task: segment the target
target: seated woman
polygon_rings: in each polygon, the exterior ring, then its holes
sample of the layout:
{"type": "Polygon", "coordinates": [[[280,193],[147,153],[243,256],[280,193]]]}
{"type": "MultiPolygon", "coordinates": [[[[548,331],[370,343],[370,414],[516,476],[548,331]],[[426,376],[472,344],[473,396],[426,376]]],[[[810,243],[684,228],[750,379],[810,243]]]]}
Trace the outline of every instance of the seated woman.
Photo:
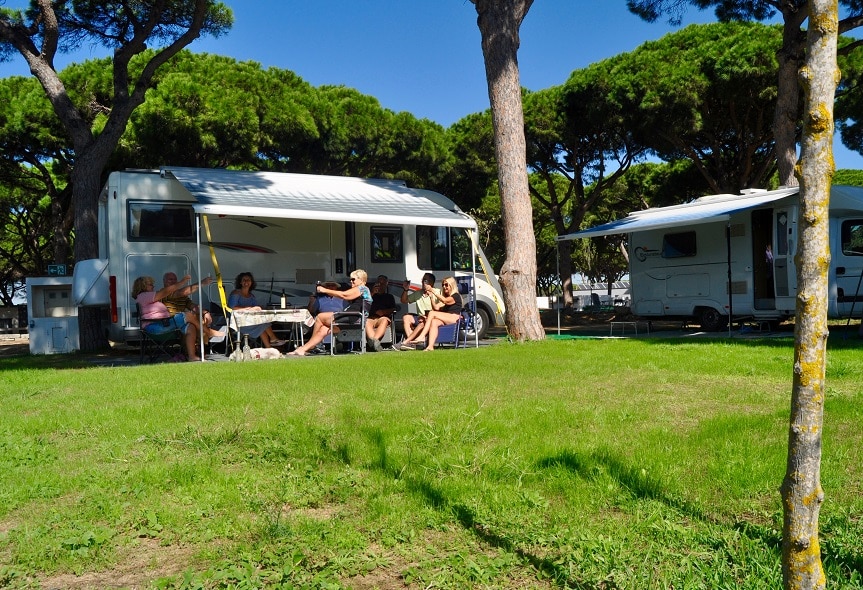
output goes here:
{"type": "Polygon", "coordinates": [[[145,331],[150,334],[157,335],[176,329],[180,330],[184,335],[184,341],[186,348],[188,361],[201,361],[197,353],[197,344],[199,327],[197,314],[187,311],[171,315],[162,300],[184,287],[191,277],[187,274],[182,280],[172,285],[156,291],[154,278],[147,276],[142,276],[135,279],[131,294],[139,306],[141,327],[145,331]]]}
{"type": "MultiPolygon", "coordinates": [[[[258,311],[262,309],[257,303],[256,297],[251,291],[257,286],[253,276],[250,272],[242,272],[235,278],[235,290],[230,293],[228,300],[228,307],[235,311],[241,310],[258,311]]],[[[285,344],[285,340],[278,340],[269,323],[263,323],[250,326],[245,326],[240,330],[241,335],[246,333],[252,338],[260,338],[265,348],[281,346],[285,344]]]]}
{"type": "Polygon", "coordinates": [[[415,342],[427,338],[426,351],[433,351],[440,326],[453,324],[458,321],[463,307],[463,301],[461,295],[458,291],[454,276],[443,279],[441,293],[436,293],[430,285],[424,285],[432,300],[432,310],[427,314],[422,331],[414,340],[406,340],[401,343],[400,348],[405,349],[411,349],[415,347],[415,342]]]}
{"type": "MultiPolygon", "coordinates": [[[[371,305],[372,299],[370,291],[366,285],[367,274],[364,270],[358,269],[350,274],[351,287],[343,292],[318,285],[315,292],[339,298],[350,303],[341,311],[368,311],[371,305]]],[[[309,340],[302,346],[289,353],[290,356],[305,356],[308,351],[318,345],[329,334],[336,312],[327,312],[321,311],[316,317],[309,340]]]]}

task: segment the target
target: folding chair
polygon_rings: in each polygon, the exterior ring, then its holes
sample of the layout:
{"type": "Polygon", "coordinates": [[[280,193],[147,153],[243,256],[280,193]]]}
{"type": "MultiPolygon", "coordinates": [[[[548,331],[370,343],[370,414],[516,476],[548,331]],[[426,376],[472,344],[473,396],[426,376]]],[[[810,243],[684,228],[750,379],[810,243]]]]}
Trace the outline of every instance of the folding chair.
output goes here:
{"type": "Polygon", "coordinates": [[[366,352],[366,340],[365,325],[368,313],[364,310],[359,312],[348,311],[338,312],[334,314],[334,319],[331,326],[330,339],[330,349],[331,355],[336,355],[339,343],[344,348],[350,345],[349,350],[353,352],[358,352],[362,354],[366,352]],[[358,350],[354,348],[358,343],[358,350]]]}
{"type": "Polygon", "coordinates": [[[463,346],[466,346],[468,333],[475,334],[477,328],[475,320],[476,316],[476,303],[473,297],[473,277],[469,276],[458,276],[456,281],[459,292],[462,296],[463,302],[462,318],[460,322],[463,333],[463,346]]]}
{"type": "Polygon", "coordinates": [[[463,311],[455,323],[439,327],[437,337],[435,341],[435,346],[445,346],[450,345],[454,348],[458,348],[461,341],[461,347],[466,347],[466,333],[464,329],[466,319],[465,317],[466,313],[463,311]]]}
{"type": "Polygon", "coordinates": [[[151,363],[155,362],[163,356],[168,360],[172,360],[178,355],[183,353],[184,340],[185,336],[179,329],[175,328],[160,334],[152,334],[140,327],[140,308],[136,305],[136,317],[138,320],[140,336],[140,362],[144,363],[146,358],[151,363]]]}
{"type": "Polygon", "coordinates": [[[396,309],[389,317],[390,322],[388,327],[380,340],[381,344],[388,344],[393,345],[396,341],[396,315],[400,309],[400,305],[399,307],[398,304],[396,309]]]}

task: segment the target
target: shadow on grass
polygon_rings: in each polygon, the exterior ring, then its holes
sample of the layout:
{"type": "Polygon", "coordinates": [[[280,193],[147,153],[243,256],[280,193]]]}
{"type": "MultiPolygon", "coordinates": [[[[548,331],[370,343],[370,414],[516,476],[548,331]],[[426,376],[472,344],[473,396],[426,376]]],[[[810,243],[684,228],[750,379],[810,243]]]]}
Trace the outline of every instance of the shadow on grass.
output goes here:
{"type": "Polygon", "coordinates": [[[566,452],[540,460],[537,465],[540,469],[562,467],[588,481],[596,481],[604,474],[610,477],[635,498],[656,500],[695,520],[716,522],[690,503],[666,494],[664,483],[648,475],[640,469],[627,465],[607,451],[601,450],[588,455],[566,452]]]}
{"type": "MultiPolygon", "coordinates": [[[[621,486],[635,497],[657,501],[662,503],[694,520],[698,520],[718,527],[728,527],[754,541],[758,541],[775,553],[778,560],[781,553],[781,532],[771,527],[745,521],[738,521],[729,525],[709,516],[692,504],[667,494],[663,484],[656,479],[650,477],[639,469],[627,465],[606,451],[600,451],[588,455],[566,452],[539,461],[537,466],[543,469],[562,467],[589,481],[595,481],[603,472],[611,477],[621,486]]],[[[829,530],[822,530],[825,537],[821,542],[822,560],[826,568],[830,562],[841,572],[855,572],[863,577],[863,556],[844,549],[838,542],[836,547],[831,543],[829,530]]]]}
{"type": "Polygon", "coordinates": [[[551,559],[543,558],[515,546],[513,542],[505,537],[495,532],[488,526],[478,521],[474,512],[469,508],[460,503],[450,501],[440,489],[428,481],[412,478],[406,481],[408,489],[413,493],[421,495],[429,505],[440,511],[450,510],[460,525],[479,539],[491,546],[512,553],[531,566],[535,570],[562,588],[570,588],[588,590],[596,587],[569,577],[567,570],[557,564],[551,559]]]}

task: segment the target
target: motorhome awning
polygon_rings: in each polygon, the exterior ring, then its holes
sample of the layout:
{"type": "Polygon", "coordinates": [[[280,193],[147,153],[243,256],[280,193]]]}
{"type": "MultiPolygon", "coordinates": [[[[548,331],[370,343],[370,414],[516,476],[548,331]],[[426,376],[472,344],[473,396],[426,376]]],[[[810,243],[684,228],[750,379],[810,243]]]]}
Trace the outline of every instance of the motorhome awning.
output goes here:
{"type": "Polygon", "coordinates": [[[750,209],[781,199],[798,192],[800,187],[795,187],[771,191],[766,191],[735,195],[728,194],[707,196],[685,204],[660,208],[654,208],[631,213],[625,218],[574,233],[558,236],[555,240],[560,241],[650,230],[694,225],[729,219],[733,213],[750,209]]]}
{"type": "Polygon", "coordinates": [[[187,189],[197,202],[192,208],[199,214],[381,223],[458,227],[476,229],[475,221],[444,196],[431,191],[409,188],[402,182],[398,181],[298,174],[173,167],[162,167],[162,177],[175,179],[187,189]]]}

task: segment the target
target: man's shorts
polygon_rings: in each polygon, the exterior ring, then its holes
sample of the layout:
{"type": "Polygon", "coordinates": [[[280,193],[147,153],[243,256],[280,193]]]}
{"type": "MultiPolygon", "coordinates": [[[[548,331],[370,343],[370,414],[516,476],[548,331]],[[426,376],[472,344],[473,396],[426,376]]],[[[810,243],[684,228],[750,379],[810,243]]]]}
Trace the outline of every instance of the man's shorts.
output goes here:
{"type": "Polygon", "coordinates": [[[178,328],[185,335],[188,325],[186,321],[185,313],[181,312],[176,314],[169,318],[153,320],[150,320],[150,323],[145,326],[144,330],[150,334],[156,335],[160,335],[178,328]]]}

